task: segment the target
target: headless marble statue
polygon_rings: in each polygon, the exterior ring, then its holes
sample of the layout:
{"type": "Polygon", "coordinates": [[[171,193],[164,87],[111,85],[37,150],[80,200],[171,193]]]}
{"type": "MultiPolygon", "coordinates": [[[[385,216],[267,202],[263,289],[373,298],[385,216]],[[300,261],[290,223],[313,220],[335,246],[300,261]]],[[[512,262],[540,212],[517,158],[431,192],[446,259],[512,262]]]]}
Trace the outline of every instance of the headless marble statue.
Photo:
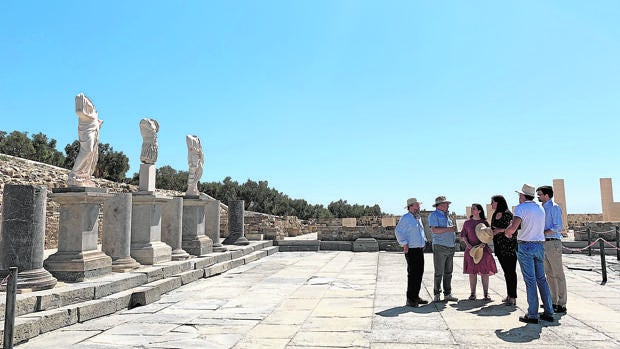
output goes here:
{"type": "Polygon", "coordinates": [[[74,187],[93,187],[97,185],[92,180],[92,175],[98,162],[98,142],[99,130],[103,121],[98,118],[98,113],[90,99],[81,92],[75,98],[75,110],[78,117],[78,138],[80,145],[80,149],[72,170],[69,174],[67,184],[74,187]]]}
{"type": "Polygon", "coordinates": [[[155,164],[158,154],[157,133],[159,129],[159,124],[155,119],[144,118],[139,122],[140,130],[143,140],[140,158],[141,162],[145,164],[155,164]]]}
{"type": "Polygon", "coordinates": [[[200,140],[198,136],[192,135],[186,135],[186,141],[188,149],[188,161],[189,169],[188,184],[188,188],[186,192],[186,196],[195,196],[199,195],[197,187],[198,182],[202,175],[204,162],[204,158],[201,144],[200,140]]]}

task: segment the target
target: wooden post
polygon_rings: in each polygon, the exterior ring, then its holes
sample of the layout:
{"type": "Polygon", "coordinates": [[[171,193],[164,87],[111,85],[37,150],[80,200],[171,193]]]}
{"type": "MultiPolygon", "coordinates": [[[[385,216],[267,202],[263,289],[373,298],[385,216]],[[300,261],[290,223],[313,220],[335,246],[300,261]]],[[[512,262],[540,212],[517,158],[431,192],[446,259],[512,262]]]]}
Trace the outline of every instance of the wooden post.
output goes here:
{"type": "Polygon", "coordinates": [[[602,275],[603,279],[601,285],[605,284],[607,281],[606,259],[605,256],[605,248],[604,241],[605,240],[601,239],[599,241],[599,245],[601,260],[602,275]]]}
{"type": "Polygon", "coordinates": [[[588,251],[588,256],[590,256],[592,255],[591,246],[591,229],[589,226],[587,229],[588,251]]]}
{"type": "Polygon", "coordinates": [[[3,345],[4,349],[13,349],[14,324],[15,320],[16,296],[18,267],[10,267],[8,276],[6,294],[6,303],[4,325],[4,340],[3,345]]]}
{"type": "Polygon", "coordinates": [[[616,259],[620,261],[620,226],[617,226],[616,224],[616,259]]]}

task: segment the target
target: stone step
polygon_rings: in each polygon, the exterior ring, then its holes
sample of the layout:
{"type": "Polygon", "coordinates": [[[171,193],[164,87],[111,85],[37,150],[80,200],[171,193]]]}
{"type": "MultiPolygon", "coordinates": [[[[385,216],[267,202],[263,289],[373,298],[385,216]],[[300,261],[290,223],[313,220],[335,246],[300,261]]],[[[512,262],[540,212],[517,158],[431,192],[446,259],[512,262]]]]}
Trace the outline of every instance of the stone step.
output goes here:
{"type": "MultiPolygon", "coordinates": [[[[14,334],[14,343],[16,344],[50,331],[77,323],[112,314],[119,311],[149,304],[159,300],[162,295],[201,278],[206,278],[223,273],[236,267],[250,263],[279,251],[277,247],[269,240],[254,242],[247,246],[227,246],[232,250],[199,257],[184,261],[174,261],[152,266],[147,266],[128,273],[118,273],[79,283],[59,285],[53,289],[21,294],[17,294],[14,334]]],[[[0,325],[0,345],[3,340],[4,318],[6,293],[1,292],[0,314],[2,318],[0,325]]]]}

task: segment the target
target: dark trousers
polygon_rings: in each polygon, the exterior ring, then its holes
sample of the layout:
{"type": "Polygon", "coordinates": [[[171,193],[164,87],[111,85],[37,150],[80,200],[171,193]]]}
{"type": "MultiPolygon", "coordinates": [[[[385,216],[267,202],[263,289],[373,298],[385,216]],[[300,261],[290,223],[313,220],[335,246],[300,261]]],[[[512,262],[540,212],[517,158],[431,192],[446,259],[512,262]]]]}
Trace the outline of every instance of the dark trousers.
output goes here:
{"type": "Polygon", "coordinates": [[[507,296],[513,298],[517,298],[517,276],[516,271],[517,259],[516,255],[510,256],[502,255],[498,255],[497,257],[504,272],[507,292],[507,296]]]}
{"type": "Polygon", "coordinates": [[[411,301],[415,301],[419,298],[419,294],[421,287],[422,278],[424,269],[424,257],[423,248],[409,248],[408,253],[404,254],[407,262],[408,283],[407,292],[407,299],[411,301]]]}

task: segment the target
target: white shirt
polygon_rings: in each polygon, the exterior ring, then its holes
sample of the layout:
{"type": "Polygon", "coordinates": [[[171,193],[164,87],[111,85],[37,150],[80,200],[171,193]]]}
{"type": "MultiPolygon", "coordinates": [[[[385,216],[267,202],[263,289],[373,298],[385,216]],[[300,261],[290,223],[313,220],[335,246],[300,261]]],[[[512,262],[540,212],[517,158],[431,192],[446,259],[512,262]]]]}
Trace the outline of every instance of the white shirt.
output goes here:
{"type": "Polygon", "coordinates": [[[526,201],[515,207],[514,216],[521,218],[521,228],[518,233],[517,238],[518,241],[545,241],[544,229],[545,227],[545,211],[541,206],[532,201],[526,201]]]}

